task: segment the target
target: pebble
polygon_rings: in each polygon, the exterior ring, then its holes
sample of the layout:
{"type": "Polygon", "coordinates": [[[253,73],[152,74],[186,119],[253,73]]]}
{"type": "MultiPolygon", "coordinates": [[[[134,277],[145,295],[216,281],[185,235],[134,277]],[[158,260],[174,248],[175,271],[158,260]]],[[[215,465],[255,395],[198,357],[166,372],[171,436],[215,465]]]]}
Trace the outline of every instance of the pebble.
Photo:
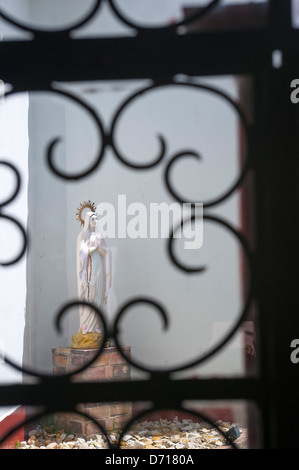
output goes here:
{"type": "Polygon", "coordinates": [[[56,442],[51,442],[53,443],[49,443],[46,447],[48,449],[56,449],[58,447],[58,443],[56,442]]]}
{"type": "MultiPolygon", "coordinates": [[[[120,448],[124,449],[209,449],[230,448],[229,444],[224,436],[215,428],[204,422],[200,423],[196,423],[191,420],[184,419],[181,421],[176,417],[172,420],[162,419],[155,421],[134,422],[128,433],[121,437],[120,448]]],[[[100,434],[96,434],[85,438],[72,434],[68,434],[65,430],[61,430],[56,433],[52,432],[47,428],[38,426],[28,433],[27,440],[17,443],[16,447],[23,449],[101,449],[108,448],[106,437],[100,434]]],[[[240,448],[247,448],[247,430],[238,426],[241,435],[234,443],[240,448]]],[[[216,423],[219,428],[225,433],[232,427],[232,423],[224,422],[219,419],[216,423]]],[[[109,437],[112,444],[117,445],[120,435],[115,430],[109,437]]]]}

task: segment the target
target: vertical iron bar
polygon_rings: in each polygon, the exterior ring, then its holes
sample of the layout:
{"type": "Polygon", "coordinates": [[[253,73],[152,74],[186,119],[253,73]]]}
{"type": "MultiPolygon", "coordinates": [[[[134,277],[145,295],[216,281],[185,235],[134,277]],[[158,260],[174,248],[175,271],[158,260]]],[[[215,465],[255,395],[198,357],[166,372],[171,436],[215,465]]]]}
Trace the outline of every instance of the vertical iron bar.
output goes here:
{"type": "Polygon", "coordinates": [[[299,440],[298,427],[296,420],[297,399],[295,390],[298,371],[290,359],[290,341],[299,334],[298,297],[296,293],[296,285],[298,281],[298,209],[297,186],[298,164],[296,158],[296,120],[295,109],[290,99],[290,83],[292,75],[286,67],[278,70],[272,69],[260,74],[256,89],[256,113],[259,149],[255,164],[257,213],[257,251],[258,294],[260,325],[260,345],[261,377],[264,394],[262,406],[265,448],[297,448],[299,440]]]}
{"type": "Polygon", "coordinates": [[[269,26],[272,31],[282,32],[287,31],[291,28],[292,18],[292,11],[291,0],[269,0],[269,26]]]}

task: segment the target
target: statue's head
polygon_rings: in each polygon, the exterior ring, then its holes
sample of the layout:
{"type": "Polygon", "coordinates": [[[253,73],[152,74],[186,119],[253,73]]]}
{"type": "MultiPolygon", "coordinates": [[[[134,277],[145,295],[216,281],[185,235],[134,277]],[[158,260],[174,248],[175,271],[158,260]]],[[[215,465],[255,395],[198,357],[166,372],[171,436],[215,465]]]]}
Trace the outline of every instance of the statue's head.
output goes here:
{"type": "Polygon", "coordinates": [[[83,232],[85,235],[84,234],[85,241],[88,237],[89,239],[90,232],[95,231],[97,224],[97,215],[95,212],[89,211],[85,213],[84,220],[83,232]]]}
{"type": "Polygon", "coordinates": [[[77,220],[80,222],[81,226],[85,226],[84,227],[89,225],[89,220],[90,216],[96,213],[96,205],[89,200],[82,203],[81,203],[77,210],[76,216],[77,214],[77,220]],[[88,208],[89,209],[91,209],[89,211],[85,213],[84,218],[82,218],[83,211],[88,208]]]}
{"type": "Polygon", "coordinates": [[[95,230],[95,229],[97,225],[97,215],[94,213],[92,213],[89,218],[89,229],[92,230],[90,231],[95,230]]]}
{"type": "Polygon", "coordinates": [[[84,227],[88,227],[90,222],[91,217],[95,215],[96,217],[96,213],[91,211],[87,211],[84,216],[84,227]]]}

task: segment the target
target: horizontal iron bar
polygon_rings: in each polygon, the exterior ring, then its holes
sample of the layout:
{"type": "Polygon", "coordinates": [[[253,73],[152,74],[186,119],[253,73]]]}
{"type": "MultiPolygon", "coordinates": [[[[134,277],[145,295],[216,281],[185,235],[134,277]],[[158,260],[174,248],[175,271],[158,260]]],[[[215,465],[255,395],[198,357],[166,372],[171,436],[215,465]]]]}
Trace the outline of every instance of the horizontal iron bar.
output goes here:
{"type": "Polygon", "coordinates": [[[163,80],[180,73],[193,75],[250,73],[265,65],[271,65],[272,50],[279,49],[287,55],[299,58],[299,30],[293,29],[282,32],[276,32],[269,29],[252,31],[237,31],[205,32],[182,35],[175,35],[163,32],[149,32],[133,37],[82,39],[72,39],[62,34],[45,33],[30,41],[9,41],[0,43],[1,75],[2,80],[35,88],[43,88],[44,83],[49,83],[54,80],[61,81],[132,79],[150,78],[163,80]]]}
{"type": "Polygon", "coordinates": [[[155,377],[150,380],[141,380],[125,382],[94,382],[74,383],[60,377],[54,377],[49,380],[45,380],[38,384],[25,384],[5,385],[0,387],[0,406],[23,405],[44,405],[52,409],[59,409],[81,403],[88,403],[119,401],[131,401],[135,402],[142,401],[148,401],[163,405],[168,408],[176,403],[180,403],[184,400],[249,400],[258,401],[261,397],[262,388],[258,380],[252,379],[230,379],[172,380],[155,377]]]}

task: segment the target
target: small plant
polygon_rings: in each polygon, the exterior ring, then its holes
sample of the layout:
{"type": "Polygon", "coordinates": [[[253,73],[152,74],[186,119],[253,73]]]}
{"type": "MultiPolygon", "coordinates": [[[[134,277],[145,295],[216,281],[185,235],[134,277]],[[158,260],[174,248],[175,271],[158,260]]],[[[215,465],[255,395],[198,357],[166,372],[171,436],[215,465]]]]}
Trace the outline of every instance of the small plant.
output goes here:
{"type": "Polygon", "coordinates": [[[42,429],[49,433],[57,433],[59,430],[59,428],[55,420],[55,418],[52,414],[51,416],[43,417],[45,418],[41,419],[40,425],[42,429]]]}

